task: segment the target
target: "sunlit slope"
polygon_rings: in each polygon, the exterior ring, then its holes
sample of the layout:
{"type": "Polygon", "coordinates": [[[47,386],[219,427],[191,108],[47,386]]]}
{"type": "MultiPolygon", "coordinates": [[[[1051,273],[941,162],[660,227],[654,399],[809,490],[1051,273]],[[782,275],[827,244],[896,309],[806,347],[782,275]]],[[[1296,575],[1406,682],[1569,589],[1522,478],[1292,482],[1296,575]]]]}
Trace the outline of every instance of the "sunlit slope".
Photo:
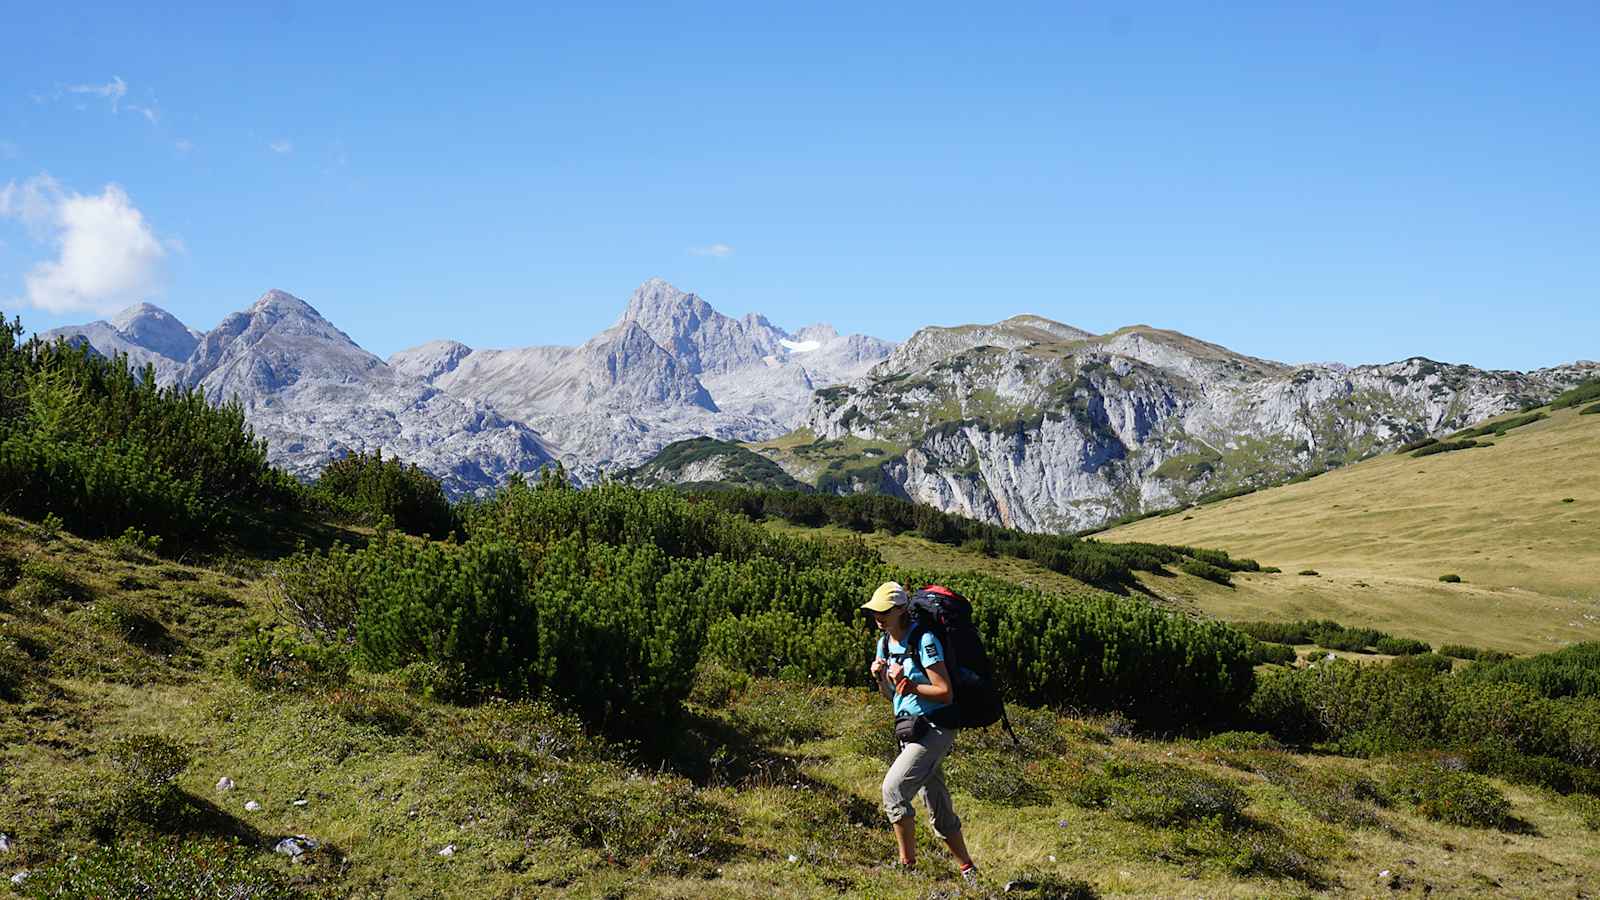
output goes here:
{"type": "Polygon", "coordinates": [[[1216,547],[1284,569],[1282,574],[1241,577],[1234,588],[1152,580],[1155,590],[1185,595],[1205,611],[1226,618],[1291,618],[1318,616],[1386,628],[1405,635],[1533,651],[1572,641],[1600,638],[1600,417],[1565,408],[1540,421],[1487,439],[1494,445],[1421,457],[1386,455],[1303,482],[1120,527],[1096,537],[1111,541],[1147,541],[1216,547]],[[1445,574],[1460,575],[1462,584],[1440,583],[1445,574]],[[1319,576],[1295,575],[1310,568],[1319,576]]]}

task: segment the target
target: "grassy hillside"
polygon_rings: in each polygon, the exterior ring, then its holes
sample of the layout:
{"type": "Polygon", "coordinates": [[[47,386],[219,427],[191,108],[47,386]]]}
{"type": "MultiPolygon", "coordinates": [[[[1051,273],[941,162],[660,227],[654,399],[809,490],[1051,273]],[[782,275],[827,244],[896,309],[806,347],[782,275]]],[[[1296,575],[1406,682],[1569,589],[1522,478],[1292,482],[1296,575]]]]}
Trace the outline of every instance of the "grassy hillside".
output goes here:
{"type": "Polygon", "coordinates": [[[875,800],[890,744],[883,702],[860,687],[824,688],[710,668],[699,671],[688,710],[691,741],[663,760],[647,746],[612,745],[553,708],[530,702],[455,705],[419,696],[404,678],[357,671],[324,680],[295,669],[241,676],[234,648],[255,620],[273,619],[274,582],[263,559],[233,558],[205,568],[161,559],[116,541],[90,541],[0,516],[0,551],[19,563],[0,604],[6,663],[23,678],[0,706],[0,829],[10,841],[3,874],[32,871],[24,888],[42,893],[72,874],[76,891],[115,895],[116,879],[136,869],[181,893],[205,884],[252,885],[242,896],[677,897],[808,897],[997,896],[1008,881],[1037,885],[1007,896],[1209,896],[1424,894],[1570,895],[1600,880],[1600,861],[1590,852],[1600,820],[1597,802],[1489,780],[1509,803],[1509,818],[1495,829],[1437,822],[1387,793],[1423,764],[1409,757],[1367,762],[1285,751],[1264,735],[1224,735],[1198,740],[1135,739],[1120,717],[1084,717],[1019,708],[1014,713],[1025,747],[1016,753],[994,733],[967,734],[947,766],[969,842],[985,870],[984,888],[965,891],[942,853],[929,844],[914,876],[886,869],[893,847],[875,800]],[[268,849],[290,834],[320,841],[298,864],[268,849]],[[96,827],[121,829],[115,850],[93,849],[96,827]],[[158,813],[162,827],[144,837],[125,820],[158,813]]]}
{"type": "Polygon", "coordinates": [[[1543,419],[1486,439],[1491,445],[1418,457],[1409,453],[1385,455],[1302,482],[1130,524],[1096,536],[1100,540],[1166,542],[1213,546],[1281,568],[1284,575],[1242,574],[1233,590],[1195,581],[1174,584],[1146,578],[1153,590],[1190,602],[1205,612],[1231,620],[1325,617],[1395,630],[1429,640],[1479,644],[1517,651],[1539,651],[1600,636],[1600,417],[1566,407],[1543,419]],[[1440,575],[1459,575],[1461,583],[1441,583],[1440,575]],[[1314,569],[1316,577],[1293,574],[1314,569]]]}

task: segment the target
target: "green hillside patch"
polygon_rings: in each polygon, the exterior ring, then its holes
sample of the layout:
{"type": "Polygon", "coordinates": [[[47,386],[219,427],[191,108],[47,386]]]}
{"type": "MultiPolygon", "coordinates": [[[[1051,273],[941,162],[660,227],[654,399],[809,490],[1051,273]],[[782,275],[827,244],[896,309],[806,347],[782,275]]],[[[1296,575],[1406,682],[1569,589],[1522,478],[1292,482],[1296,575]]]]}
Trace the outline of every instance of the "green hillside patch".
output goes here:
{"type": "Polygon", "coordinates": [[[1588,380],[1571,389],[1562,393],[1550,403],[1550,409],[1555,410],[1567,408],[1591,402],[1600,399],[1600,378],[1588,380]]]}
{"type": "Polygon", "coordinates": [[[1293,572],[1319,571],[1321,578],[1275,579],[1250,574],[1236,575],[1230,588],[1207,582],[1140,577],[1145,588],[1180,605],[1227,619],[1332,619],[1431,642],[1531,654],[1594,638],[1589,601],[1600,588],[1600,522],[1594,485],[1600,482],[1600,445],[1593,441],[1588,418],[1569,406],[1512,432],[1489,452],[1449,452],[1424,460],[1390,453],[1328,472],[1310,481],[1269,488],[1211,505],[1190,508],[1181,516],[1152,517],[1099,534],[1102,542],[1163,543],[1220,547],[1293,572]],[[1461,583],[1439,583],[1440,574],[1459,575],[1461,583]]]}
{"type": "Polygon", "coordinates": [[[798,481],[772,460],[737,443],[702,437],[673,443],[664,448],[646,464],[620,474],[622,480],[644,485],[673,484],[687,481],[686,470],[697,464],[715,461],[716,477],[694,479],[700,483],[711,482],[715,484],[800,491],[809,490],[810,486],[798,481]]]}

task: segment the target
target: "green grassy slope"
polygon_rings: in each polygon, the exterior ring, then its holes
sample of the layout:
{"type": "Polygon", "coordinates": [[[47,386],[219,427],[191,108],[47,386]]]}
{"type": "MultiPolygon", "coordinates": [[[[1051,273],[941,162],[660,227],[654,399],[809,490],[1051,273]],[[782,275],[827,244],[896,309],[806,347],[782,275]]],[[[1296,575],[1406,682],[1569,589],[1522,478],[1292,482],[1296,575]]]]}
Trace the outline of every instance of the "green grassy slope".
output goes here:
{"type": "Polygon", "coordinates": [[[1415,458],[1407,454],[1382,456],[1313,479],[1193,509],[1182,514],[1144,520],[1096,536],[1106,541],[1156,541],[1219,547],[1282,568],[1284,575],[1242,575],[1234,590],[1198,583],[1165,584],[1161,579],[1145,580],[1152,588],[1226,619],[1288,619],[1315,616],[1384,628],[1434,641],[1480,644],[1518,651],[1538,651],[1600,636],[1600,420],[1565,408],[1538,422],[1487,439],[1494,445],[1415,458]],[[1443,584],[1438,578],[1457,573],[1463,583],[1443,584]],[[1307,568],[1319,572],[1318,577],[1294,575],[1307,568]]]}
{"type": "MultiPolygon", "coordinates": [[[[658,760],[581,735],[570,720],[532,703],[458,707],[415,696],[399,679],[359,673],[336,685],[260,691],[231,674],[232,645],[256,619],[271,619],[271,582],[263,559],[234,558],[203,568],[137,554],[115,544],[51,535],[23,521],[0,516],[0,554],[21,564],[0,587],[0,654],[21,678],[16,694],[0,701],[0,829],[11,841],[4,874],[32,869],[40,880],[69,853],[87,851],[85,827],[108,807],[112,748],[129,735],[162,735],[191,757],[175,781],[190,835],[243,841],[253,862],[295,892],[311,896],[584,897],[833,897],[955,896],[960,883],[946,856],[928,844],[915,876],[886,869],[893,846],[875,799],[890,743],[884,702],[862,688],[813,688],[707,670],[692,697],[690,732],[716,751],[658,760]],[[307,834],[326,843],[300,865],[268,852],[277,839],[307,834]]],[[[1123,721],[1014,710],[1025,748],[1015,753],[997,733],[964,734],[947,772],[987,884],[959,896],[996,896],[1011,879],[1030,879],[1059,892],[1079,878],[1105,895],[1241,897],[1388,892],[1391,882],[1410,892],[1570,895],[1600,878],[1600,861],[1590,851],[1600,816],[1593,803],[1498,783],[1520,823],[1507,831],[1451,826],[1341,795],[1395,765],[1266,750],[1242,751],[1225,741],[1129,739],[1123,721]],[[1237,821],[1226,829],[1172,810],[1205,803],[1237,821]]],[[[903,535],[893,546],[928,563],[952,559],[903,535]]],[[[1081,591],[1051,572],[1012,572],[1081,591]]]]}

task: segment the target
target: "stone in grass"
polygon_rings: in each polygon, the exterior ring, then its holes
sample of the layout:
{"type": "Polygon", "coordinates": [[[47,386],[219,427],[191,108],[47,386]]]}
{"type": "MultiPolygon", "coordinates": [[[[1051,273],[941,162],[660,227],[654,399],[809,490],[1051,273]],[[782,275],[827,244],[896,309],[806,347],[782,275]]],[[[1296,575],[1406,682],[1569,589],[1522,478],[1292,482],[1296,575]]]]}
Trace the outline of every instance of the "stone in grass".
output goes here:
{"type": "Polygon", "coordinates": [[[246,811],[253,812],[261,811],[262,807],[260,803],[254,800],[250,800],[245,803],[244,807],[246,811]]]}
{"type": "Polygon", "coordinates": [[[0,853],[7,853],[11,851],[11,842],[8,836],[4,833],[0,833],[0,853]]]}
{"type": "Polygon", "coordinates": [[[30,876],[29,870],[21,870],[11,876],[10,883],[15,887],[21,888],[30,876]]]}
{"type": "Polygon", "coordinates": [[[437,855],[443,857],[449,857],[454,855],[456,851],[456,845],[452,844],[445,845],[445,847],[438,851],[437,855]]]}
{"type": "Polygon", "coordinates": [[[220,778],[216,785],[216,790],[223,792],[231,790],[235,787],[235,782],[230,778],[226,776],[220,778]]]}
{"type": "Polygon", "coordinates": [[[321,846],[321,842],[314,838],[301,834],[282,839],[274,847],[274,852],[280,854],[289,856],[294,862],[300,862],[308,854],[316,850],[321,846]]]}

